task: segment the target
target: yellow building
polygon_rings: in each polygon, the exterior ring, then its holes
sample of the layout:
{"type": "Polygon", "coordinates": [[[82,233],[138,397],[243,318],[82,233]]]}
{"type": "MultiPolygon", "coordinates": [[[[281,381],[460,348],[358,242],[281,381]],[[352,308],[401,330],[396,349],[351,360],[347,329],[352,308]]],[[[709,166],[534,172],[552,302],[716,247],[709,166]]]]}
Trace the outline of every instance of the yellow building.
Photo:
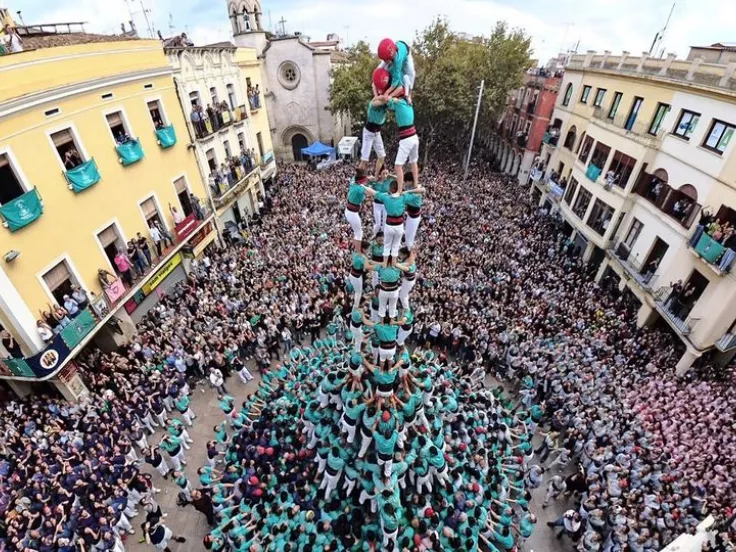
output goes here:
{"type": "Polygon", "coordinates": [[[686,346],[676,367],[682,375],[701,356],[712,353],[722,362],[736,353],[736,279],[733,268],[736,257],[736,241],[726,229],[736,225],[736,129],[736,64],[705,61],[729,54],[726,47],[717,45],[694,49],[688,59],[679,61],[673,53],[664,58],[589,52],[570,57],[538,165],[532,176],[532,192],[548,210],[561,214],[572,251],[579,251],[583,261],[596,268],[599,281],[615,284],[639,303],[638,322],[644,327],[663,320],[686,346]],[[711,223],[717,220],[724,230],[714,233],[711,223]]]}
{"type": "Polygon", "coordinates": [[[160,41],[78,34],[40,38],[24,37],[26,52],[0,57],[0,211],[4,228],[0,229],[0,323],[14,338],[20,350],[0,350],[4,357],[14,356],[0,365],[0,374],[19,394],[28,390],[19,382],[50,378],[67,397],[74,398],[85,391],[70,362],[76,352],[91,339],[113,347],[119,339],[107,323],[113,318],[126,334],[172,284],[185,277],[181,251],[190,242],[207,243],[213,231],[205,200],[206,192],[194,154],[188,147],[186,120],[180,108],[169,64],[160,41]],[[75,285],[85,292],[91,307],[72,321],[69,329],[44,342],[36,323],[53,304],[62,304],[75,285]],[[130,285],[123,285],[114,257],[140,232],[152,255],[152,264],[130,285]],[[159,254],[153,241],[157,235],[172,236],[174,243],[159,254]],[[98,275],[102,268],[112,286],[104,290],[98,275]],[[160,231],[149,229],[159,223],[160,231]]]}
{"type": "Polygon", "coordinates": [[[263,198],[264,182],[270,180],[277,173],[273,154],[265,104],[261,103],[260,93],[256,95],[255,91],[260,89],[260,69],[254,50],[240,49],[228,42],[202,46],[165,45],[165,51],[174,73],[174,80],[182,108],[189,120],[188,138],[196,154],[203,180],[207,183],[210,204],[216,212],[217,225],[222,233],[237,234],[238,225],[258,210],[258,206],[263,198]]]}

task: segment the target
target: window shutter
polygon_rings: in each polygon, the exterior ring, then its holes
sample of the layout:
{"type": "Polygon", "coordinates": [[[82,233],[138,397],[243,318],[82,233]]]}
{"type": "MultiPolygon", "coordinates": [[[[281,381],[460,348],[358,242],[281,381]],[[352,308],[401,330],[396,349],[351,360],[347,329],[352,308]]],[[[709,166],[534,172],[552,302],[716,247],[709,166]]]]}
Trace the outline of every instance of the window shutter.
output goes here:
{"type": "Polygon", "coordinates": [[[103,248],[107,247],[115,242],[119,237],[117,230],[114,224],[108,227],[104,230],[98,234],[98,238],[101,243],[103,248]]]}
{"type": "Polygon", "coordinates": [[[177,195],[183,192],[187,191],[186,183],[185,179],[182,177],[175,181],[175,187],[177,195]]]}
{"type": "Polygon", "coordinates": [[[49,289],[53,292],[65,282],[71,279],[71,275],[65,261],[62,261],[49,271],[42,276],[49,289]]]}
{"type": "Polygon", "coordinates": [[[55,133],[51,136],[55,147],[59,147],[74,142],[73,136],[70,129],[66,129],[55,133]]]}
{"type": "Polygon", "coordinates": [[[158,214],[155,202],[153,196],[141,204],[141,208],[145,218],[147,222],[151,217],[158,214]]]}
{"type": "Polygon", "coordinates": [[[109,114],[106,116],[109,126],[112,126],[110,127],[121,125],[123,124],[120,112],[117,112],[109,114]]]}
{"type": "Polygon", "coordinates": [[[157,110],[159,109],[159,105],[158,100],[155,100],[147,102],[148,109],[151,110],[155,109],[157,110]]]}

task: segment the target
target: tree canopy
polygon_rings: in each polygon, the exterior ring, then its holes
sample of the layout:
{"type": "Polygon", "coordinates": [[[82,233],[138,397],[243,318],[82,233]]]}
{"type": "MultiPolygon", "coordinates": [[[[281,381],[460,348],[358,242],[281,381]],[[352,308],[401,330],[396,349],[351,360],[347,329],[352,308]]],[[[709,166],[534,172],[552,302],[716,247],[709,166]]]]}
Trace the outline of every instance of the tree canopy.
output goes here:
{"type": "MultiPolygon", "coordinates": [[[[417,77],[412,97],[415,108],[415,119],[425,155],[438,144],[464,150],[471,130],[480,82],[485,79],[484,92],[478,126],[481,133],[493,127],[506,102],[509,92],[521,84],[524,72],[530,65],[531,45],[530,38],[521,30],[508,28],[507,23],[499,22],[489,36],[466,39],[452,32],[446,19],[438,17],[431,25],[417,33],[411,46],[417,77]]],[[[367,104],[371,97],[371,75],[379,61],[366,42],[360,42],[348,50],[350,62],[334,71],[330,98],[332,111],[349,114],[357,131],[364,123],[367,104]]]]}

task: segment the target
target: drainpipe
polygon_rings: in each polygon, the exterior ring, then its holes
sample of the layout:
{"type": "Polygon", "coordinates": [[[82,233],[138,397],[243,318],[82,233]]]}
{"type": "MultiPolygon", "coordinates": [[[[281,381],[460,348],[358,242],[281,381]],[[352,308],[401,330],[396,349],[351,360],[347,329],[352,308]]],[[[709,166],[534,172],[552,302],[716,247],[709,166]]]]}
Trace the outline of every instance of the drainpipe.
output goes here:
{"type": "MultiPolygon", "coordinates": [[[[213,200],[206,175],[203,172],[198,159],[196,164],[206,192],[210,207],[214,216],[214,223],[219,246],[224,248],[225,244],[224,239],[223,239],[216,208],[213,200]]],[[[193,148],[195,152],[195,159],[197,156],[196,140],[188,123],[186,125],[187,115],[185,111],[181,93],[178,80],[173,78],[176,95],[184,113],[185,124],[190,142],[188,148],[193,148]]]]}

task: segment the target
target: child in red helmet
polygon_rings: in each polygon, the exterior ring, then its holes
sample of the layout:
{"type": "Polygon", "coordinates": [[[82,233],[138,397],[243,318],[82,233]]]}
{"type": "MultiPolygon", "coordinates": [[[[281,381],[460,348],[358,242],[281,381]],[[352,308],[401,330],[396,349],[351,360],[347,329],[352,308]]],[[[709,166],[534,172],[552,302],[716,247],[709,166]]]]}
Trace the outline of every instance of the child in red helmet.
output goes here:
{"type": "MultiPolygon", "coordinates": [[[[403,41],[395,42],[389,38],[385,38],[379,43],[378,50],[378,57],[382,60],[378,67],[388,70],[391,76],[390,86],[386,94],[390,98],[404,96],[409,104],[411,104],[411,94],[416,76],[413,59],[409,46],[403,41]]],[[[378,95],[378,91],[374,88],[374,95],[378,95]]]]}

